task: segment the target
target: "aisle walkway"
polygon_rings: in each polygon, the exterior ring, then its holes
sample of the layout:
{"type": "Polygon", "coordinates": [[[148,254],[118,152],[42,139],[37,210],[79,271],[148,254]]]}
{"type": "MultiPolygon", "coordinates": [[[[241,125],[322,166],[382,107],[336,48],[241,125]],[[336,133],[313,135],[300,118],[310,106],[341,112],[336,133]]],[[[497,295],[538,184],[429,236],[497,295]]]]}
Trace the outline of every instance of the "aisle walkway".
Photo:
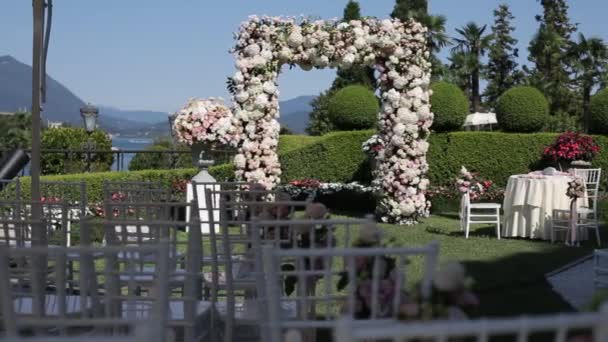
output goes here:
{"type": "Polygon", "coordinates": [[[584,309],[590,303],[595,291],[593,281],[593,257],[590,255],[546,275],[547,280],[556,292],[561,295],[563,299],[579,311],[584,309]]]}

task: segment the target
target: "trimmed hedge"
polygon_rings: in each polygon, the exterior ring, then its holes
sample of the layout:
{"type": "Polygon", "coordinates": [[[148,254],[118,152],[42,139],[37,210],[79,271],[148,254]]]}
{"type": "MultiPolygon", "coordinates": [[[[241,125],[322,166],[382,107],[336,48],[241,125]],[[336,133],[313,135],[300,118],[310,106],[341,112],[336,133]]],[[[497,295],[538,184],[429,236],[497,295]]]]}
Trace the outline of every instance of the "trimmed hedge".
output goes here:
{"type": "Polygon", "coordinates": [[[279,156],[283,172],[281,178],[284,183],[297,179],[314,178],[326,182],[341,182],[362,181],[368,183],[372,180],[367,157],[361,149],[362,143],[372,135],[373,131],[366,131],[334,132],[321,137],[315,142],[298,149],[289,151],[279,156]]]}
{"type": "Polygon", "coordinates": [[[537,89],[533,87],[523,86],[511,88],[507,91],[499,98],[496,109],[498,117],[498,122],[502,129],[508,132],[538,132],[545,124],[548,118],[549,112],[549,103],[543,94],[537,89]]]}
{"type": "Polygon", "coordinates": [[[353,85],[344,88],[335,93],[330,99],[328,108],[329,118],[336,130],[344,131],[369,129],[376,126],[377,116],[380,109],[378,99],[373,92],[366,87],[359,85],[353,85]]]}
{"type": "Polygon", "coordinates": [[[604,89],[593,96],[591,100],[590,107],[590,119],[591,123],[590,128],[593,133],[605,134],[608,133],[608,89],[604,89]]]}
{"type": "Polygon", "coordinates": [[[447,82],[437,82],[432,85],[431,108],[434,115],[433,123],[431,128],[436,131],[441,132],[457,130],[461,129],[469,112],[469,102],[463,91],[457,86],[447,82]]]}

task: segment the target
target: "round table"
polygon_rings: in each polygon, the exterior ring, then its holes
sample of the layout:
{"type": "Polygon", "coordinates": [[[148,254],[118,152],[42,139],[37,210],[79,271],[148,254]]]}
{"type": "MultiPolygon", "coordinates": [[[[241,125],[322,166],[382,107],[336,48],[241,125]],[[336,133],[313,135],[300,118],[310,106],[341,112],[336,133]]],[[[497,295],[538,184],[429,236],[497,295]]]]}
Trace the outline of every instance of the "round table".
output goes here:
{"type": "MultiPolygon", "coordinates": [[[[553,210],[570,210],[570,198],[566,195],[568,183],[573,179],[569,176],[559,175],[552,176],[538,175],[512,175],[509,179],[505,192],[504,205],[504,236],[511,237],[521,237],[537,239],[550,240],[551,236],[551,226],[553,210]]],[[[585,233],[579,238],[587,238],[585,233]]],[[[581,200],[581,205],[585,200],[581,200]]]]}

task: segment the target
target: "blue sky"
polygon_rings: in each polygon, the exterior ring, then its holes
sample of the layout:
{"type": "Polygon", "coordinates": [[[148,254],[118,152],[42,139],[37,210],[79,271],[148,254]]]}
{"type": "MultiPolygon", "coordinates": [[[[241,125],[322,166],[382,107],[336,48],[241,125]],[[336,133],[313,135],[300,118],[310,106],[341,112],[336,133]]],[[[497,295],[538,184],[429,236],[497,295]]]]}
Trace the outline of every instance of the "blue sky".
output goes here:
{"type": "MultiPolygon", "coordinates": [[[[234,72],[234,59],[228,52],[233,43],[233,33],[249,14],[290,15],[310,15],[326,18],[340,17],[346,0],[85,0],[54,0],[53,32],[48,60],[48,73],[68,87],[85,101],[128,109],[140,109],[172,111],[178,108],[190,97],[228,96],[225,86],[226,77],[234,72]]],[[[521,61],[525,63],[527,43],[538,27],[533,16],[541,11],[539,3],[533,0],[430,0],[431,13],[448,16],[448,33],[453,36],[455,27],[459,27],[470,21],[491,25],[493,9],[503,2],[510,4],[516,18],[516,36],[520,41],[521,61]]],[[[30,0],[2,0],[0,4],[0,55],[9,54],[26,63],[31,64],[31,34],[32,18],[30,0]]],[[[280,76],[281,95],[283,99],[316,94],[330,85],[335,72],[331,70],[304,72],[296,69],[287,71],[280,76]]],[[[600,0],[569,1],[571,18],[587,36],[596,35],[608,40],[608,21],[604,18],[608,10],[608,1],[600,0]]],[[[394,0],[360,0],[363,15],[387,17],[394,4],[394,0]]]]}

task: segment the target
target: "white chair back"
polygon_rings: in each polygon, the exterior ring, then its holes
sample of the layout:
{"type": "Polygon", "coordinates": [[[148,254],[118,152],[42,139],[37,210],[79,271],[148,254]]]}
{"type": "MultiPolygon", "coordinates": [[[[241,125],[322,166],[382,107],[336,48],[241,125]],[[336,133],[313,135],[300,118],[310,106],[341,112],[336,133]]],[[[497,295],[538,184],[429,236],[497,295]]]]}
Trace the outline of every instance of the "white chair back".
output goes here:
{"type": "Polygon", "coordinates": [[[80,333],[84,331],[102,335],[119,335],[125,333],[125,329],[137,321],[155,319],[154,329],[166,329],[168,318],[168,248],[167,243],[162,242],[157,245],[130,247],[53,247],[9,248],[5,246],[0,246],[0,291],[3,325],[8,336],[16,336],[25,331],[31,331],[38,335],[52,335],[58,332],[63,335],[80,333]],[[139,254],[155,254],[157,266],[153,272],[143,271],[131,265],[123,265],[119,268],[118,257],[120,253],[139,254]],[[79,291],[75,293],[70,290],[66,276],[66,268],[70,255],[78,255],[80,259],[79,291]],[[137,285],[141,277],[152,277],[155,296],[141,297],[137,285]],[[103,260],[103,271],[95,266],[94,259],[100,254],[103,260]],[[124,277],[127,285],[121,287],[118,279],[124,277]],[[104,291],[99,293],[99,278],[103,284],[104,291]]]}
{"type": "Polygon", "coordinates": [[[597,209],[597,205],[599,192],[599,187],[601,179],[601,169],[574,169],[574,174],[584,180],[586,186],[586,190],[589,203],[589,208],[594,210],[594,213],[597,209]]]}
{"type": "Polygon", "coordinates": [[[496,338],[522,342],[530,342],[540,340],[558,342],[574,341],[574,336],[583,336],[580,341],[592,341],[599,342],[608,340],[608,305],[605,304],[599,313],[560,314],[535,317],[529,317],[498,319],[489,319],[465,321],[440,321],[413,323],[400,322],[381,326],[368,326],[364,328],[358,327],[352,319],[347,318],[340,320],[338,327],[335,331],[335,342],[377,342],[426,341],[431,342],[456,341],[464,340],[469,341],[490,341],[496,338]],[[584,338],[585,334],[591,334],[590,339],[584,338]]]}
{"type": "MultiPolygon", "coordinates": [[[[422,282],[419,290],[424,300],[429,300],[432,289],[432,282],[438,258],[438,243],[432,243],[426,246],[415,248],[334,248],[312,249],[277,249],[271,245],[262,246],[263,254],[266,291],[268,303],[268,319],[264,325],[268,330],[269,340],[275,342],[282,341],[282,332],[286,329],[321,328],[331,328],[335,326],[339,317],[345,315],[355,320],[360,324],[379,324],[396,320],[399,312],[398,308],[406,299],[404,291],[408,285],[407,270],[408,262],[415,257],[422,257],[424,261],[422,282]],[[357,269],[361,262],[368,263],[372,266],[370,278],[359,284],[357,269]],[[290,279],[296,282],[296,291],[290,296],[286,295],[283,286],[290,279]],[[348,282],[345,293],[339,291],[336,284],[345,280],[348,282]],[[390,259],[395,263],[391,275],[386,275],[390,259]],[[369,297],[362,297],[361,290],[365,286],[369,291],[369,297]]],[[[260,305],[265,305],[263,300],[260,305]]]]}

